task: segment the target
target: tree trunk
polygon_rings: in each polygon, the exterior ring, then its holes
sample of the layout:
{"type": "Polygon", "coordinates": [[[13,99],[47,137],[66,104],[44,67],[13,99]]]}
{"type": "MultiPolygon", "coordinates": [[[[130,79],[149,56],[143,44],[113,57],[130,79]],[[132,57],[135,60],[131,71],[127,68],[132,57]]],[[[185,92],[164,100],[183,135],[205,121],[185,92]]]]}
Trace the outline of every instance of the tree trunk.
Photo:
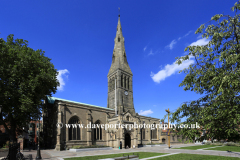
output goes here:
{"type": "Polygon", "coordinates": [[[10,134],[9,132],[10,137],[10,141],[13,142],[17,142],[16,135],[16,124],[13,119],[11,122],[10,120],[10,128],[11,126],[10,130],[10,134]]]}

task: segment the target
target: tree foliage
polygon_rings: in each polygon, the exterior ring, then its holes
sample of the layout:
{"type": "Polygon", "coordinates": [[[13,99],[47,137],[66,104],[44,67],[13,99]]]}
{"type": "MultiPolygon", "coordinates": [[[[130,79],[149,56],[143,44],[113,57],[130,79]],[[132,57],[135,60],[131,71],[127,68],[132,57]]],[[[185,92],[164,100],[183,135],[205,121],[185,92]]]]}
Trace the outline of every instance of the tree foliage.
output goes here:
{"type": "Polygon", "coordinates": [[[0,105],[2,105],[2,116],[0,116],[0,122],[3,123],[6,129],[11,136],[11,139],[14,140],[17,129],[21,128],[27,124],[33,117],[37,117],[39,113],[41,104],[41,100],[44,99],[45,95],[51,95],[51,93],[55,93],[59,84],[57,80],[57,75],[58,73],[54,66],[50,61],[50,59],[44,56],[44,51],[40,50],[34,50],[28,46],[28,41],[20,39],[14,39],[13,35],[9,35],[6,42],[1,37],[0,42],[0,105]]]}
{"type": "Polygon", "coordinates": [[[210,39],[208,45],[198,46],[187,46],[184,51],[188,51],[188,55],[178,58],[177,56],[177,63],[180,64],[184,61],[189,59],[190,57],[195,59],[195,63],[190,65],[189,68],[183,70],[187,75],[179,86],[183,86],[185,91],[190,90],[202,95],[202,97],[194,101],[183,103],[172,115],[171,122],[178,121],[184,117],[187,119],[183,124],[195,124],[197,121],[200,125],[202,129],[190,129],[188,128],[178,129],[178,133],[193,139],[197,136],[200,140],[205,139],[227,139],[230,141],[235,141],[240,139],[239,129],[240,121],[240,96],[239,98],[240,87],[240,24],[239,20],[240,14],[238,14],[240,7],[240,0],[231,8],[234,13],[234,16],[218,14],[212,17],[209,25],[206,28],[205,24],[201,25],[194,34],[202,34],[202,38],[210,39]],[[202,130],[206,130],[206,134],[201,137],[202,130]]]}

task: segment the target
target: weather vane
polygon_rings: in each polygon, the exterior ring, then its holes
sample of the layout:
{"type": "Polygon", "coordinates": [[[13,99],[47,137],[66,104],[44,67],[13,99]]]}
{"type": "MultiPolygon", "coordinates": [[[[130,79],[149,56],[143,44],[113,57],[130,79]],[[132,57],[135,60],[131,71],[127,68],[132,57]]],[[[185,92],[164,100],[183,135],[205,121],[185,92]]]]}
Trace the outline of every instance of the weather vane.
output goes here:
{"type": "Polygon", "coordinates": [[[120,18],[120,7],[118,7],[119,15],[120,18]]]}

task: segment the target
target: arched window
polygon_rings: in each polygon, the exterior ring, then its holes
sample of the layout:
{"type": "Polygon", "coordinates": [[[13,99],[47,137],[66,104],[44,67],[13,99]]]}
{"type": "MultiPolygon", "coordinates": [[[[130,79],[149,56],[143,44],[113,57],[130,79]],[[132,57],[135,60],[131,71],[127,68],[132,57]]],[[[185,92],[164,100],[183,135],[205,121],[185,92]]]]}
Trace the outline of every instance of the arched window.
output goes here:
{"type": "Polygon", "coordinates": [[[118,36],[118,42],[120,42],[120,38],[118,36]]]}
{"type": "Polygon", "coordinates": [[[153,126],[152,135],[152,139],[157,139],[157,132],[156,123],[152,124],[155,126],[153,126]]]}
{"type": "Polygon", "coordinates": [[[128,89],[128,77],[126,77],[126,87],[124,88],[128,89]]]}
{"type": "Polygon", "coordinates": [[[124,78],[124,88],[126,88],[126,75],[124,78]]]}
{"type": "Polygon", "coordinates": [[[126,119],[128,121],[130,121],[130,116],[127,116],[126,119]]]}
{"type": "Polygon", "coordinates": [[[129,89],[129,78],[127,78],[127,89],[129,89]]]}
{"type": "Polygon", "coordinates": [[[145,139],[145,128],[143,128],[142,131],[142,139],[145,139]]]}
{"type": "Polygon", "coordinates": [[[121,75],[121,87],[123,87],[123,75],[121,75]]]}
{"type": "Polygon", "coordinates": [[[165,138],[162,138],[162,143],[165,143],[165,138]]]}
{"type": "Polygon", "coordinates": [[[99,120],[95,123],[94,134],[94,139],[97,140],[102,140],[102,130],[101,125],[99,120]]]}
{"type": "Polygon", "coordinates": [[[82,139],[79,137],[81,137],[80,132],[80,128],[78,124],[80,124],[80,121],[78,117],[76,116],[75,116],[70,119],[68,125],[69,123],[70,127],[68,131],[69,131],[69,140],[78,140],[82,139]]]}
{"type": "Polygon", "coordinates": [[[172,135],[172,140],[175,141],[175,137],[176,136],[172,135]]]}

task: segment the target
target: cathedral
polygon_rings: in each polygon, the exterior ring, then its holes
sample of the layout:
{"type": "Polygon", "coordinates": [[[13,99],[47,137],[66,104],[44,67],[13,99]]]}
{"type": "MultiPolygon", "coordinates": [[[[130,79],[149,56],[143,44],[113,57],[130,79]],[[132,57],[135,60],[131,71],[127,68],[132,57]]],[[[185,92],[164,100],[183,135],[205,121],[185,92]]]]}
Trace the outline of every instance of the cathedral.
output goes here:
{"type": "Polygon", "coordinates": [[[61,150],[75,146],[103,145],[115,148],[119,147],[121,142],[123,148],[128,148],[137,147],[140,145],[151,143],[161,143],[164,141],[160,139],[161,134],[160,129],[155,125],[160,123],[160,119],[139,115],[135,110],[133,101],[132,72],[128,63],[124,43],[125,40],[122,33],[122,29],[120,21],[120,16],[119,14],[113,53],[111,66],[107,76],[108,80],[108,91],[107,108],[58,98],[47,96],[44,104],[43,115],[43,135],[44,143],[46,143],[46,148],[54,148],[57,150],[61,150]],[[121,125],[127,126],[136,124],[139,126],[147,125],[151,124],[155,129],[140,127],[135,128],[133,127],[118,127],[121,125]],[[109,128],[95,127],[97,126],[101,126],[102,124],[115,126],[117,127],[109,128]],[[77,127],[66,127],[65,124],[76,124],[77,127]],[[86,126],[82,128],[79,124],[86,126]],[[85,127],[91,124],[90,127],[85,127]]]}

